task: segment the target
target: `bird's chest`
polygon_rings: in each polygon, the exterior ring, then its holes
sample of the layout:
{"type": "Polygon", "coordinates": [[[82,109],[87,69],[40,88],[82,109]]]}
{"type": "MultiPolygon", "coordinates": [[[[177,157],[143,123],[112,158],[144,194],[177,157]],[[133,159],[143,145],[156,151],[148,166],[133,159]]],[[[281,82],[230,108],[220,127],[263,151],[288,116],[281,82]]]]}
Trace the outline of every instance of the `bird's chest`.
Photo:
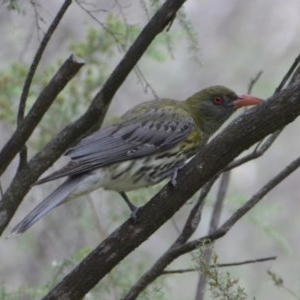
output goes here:
{"type": "Polygon", "coordinates": [[[129,191],[154,185],[165,179],[173,176],[174,172],[183,167],[187,162],[188,157],[187,157],[181,153],[169,152],[133,160],[113,164],[98,171],[102,172],[103,182],[103,188],[110,190],[121,191],[129,191]]]}

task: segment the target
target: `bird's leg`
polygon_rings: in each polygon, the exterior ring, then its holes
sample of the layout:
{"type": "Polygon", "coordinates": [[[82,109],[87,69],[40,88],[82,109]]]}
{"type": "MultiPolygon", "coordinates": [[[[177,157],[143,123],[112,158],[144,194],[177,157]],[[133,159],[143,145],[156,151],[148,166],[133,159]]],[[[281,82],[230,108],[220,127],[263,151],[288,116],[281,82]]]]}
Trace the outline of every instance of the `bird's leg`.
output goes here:
{"type": "Polygon", "coordinates": [[[130,201],[125,192],[119,192],[119,193],[124,200],[128,206],[131,212],[131,219],[134,221],[138,220],[137,219],[137,215],[136,215],[139,208],[139,207],[136,206],[130,201]]]}

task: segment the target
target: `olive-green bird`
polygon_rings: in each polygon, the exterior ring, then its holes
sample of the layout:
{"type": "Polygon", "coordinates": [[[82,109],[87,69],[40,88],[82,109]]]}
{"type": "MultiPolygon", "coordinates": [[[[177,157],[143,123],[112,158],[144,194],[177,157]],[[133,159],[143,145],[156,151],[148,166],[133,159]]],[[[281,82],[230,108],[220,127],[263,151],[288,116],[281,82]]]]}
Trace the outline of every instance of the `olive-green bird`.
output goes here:
{"type": "Polygon", "coordinates": [[[39,184],[63,177],[68,179],[47,197],[13,229],[12,234],[22,233],[54,208],[63,203],[95,190],[101,187],[105,189],[119,192],[130,208],[134,217],[137,209],[128,199],[124,192],[154,185],[169,177],[175,186],[177,173],[196,153],[199,148],[206,143],[209,138],[232,114],[238,108],[261,103],[260,99],[248,95],[238,96],[230,89],[220,86],[213,86],[196,93],[184,101],[179,101],[168,99],[155,100],[139,104],[120,117],[117,122],[90,135],[80,141],[65,153],[72,159],[65,167],[42,179],[36,183],[39,184]]]}

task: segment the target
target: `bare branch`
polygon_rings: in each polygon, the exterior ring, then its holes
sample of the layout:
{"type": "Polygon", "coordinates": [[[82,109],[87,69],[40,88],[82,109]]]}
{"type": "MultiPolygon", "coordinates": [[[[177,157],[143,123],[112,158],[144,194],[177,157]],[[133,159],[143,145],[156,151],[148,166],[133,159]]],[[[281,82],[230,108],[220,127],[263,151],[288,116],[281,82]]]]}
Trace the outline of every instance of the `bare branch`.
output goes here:
{"type": "Polygon", "coordinates": [[[154,263],[150,269],[143,274],[140,278],[130,289],[127,293],[123,300],[129,300],[134,299],[151,283],[158,277],[160,276],[163,271],[177,256],[174,257],[173,250],[187,241],[195,231],[200,223],[201,217],[201,213],[204,202],[210,190],[218,176],[214,176],[201,190],[201,192],[197,201],[193,207],[181,232],[176,240],[166,252],[154,263]]]}
{"type": "Polygon", "coordinates": [[[30,3],[33,9],[34,13],[35,25],[37,30],[38,38],[39,42],[40,40],[40,31],[43,36],[45,34],[40,25],[40,22],[45,23],[44,19],[42,17],[39,13],[38,8],[38,6],[41,6],[34,0],[30,0],[30,3]]]}
{"type": "MultiPolygon", "coordinates": [[[[248,260],[237,262],[230,263],[226,263],[210,265],[209,267],[212,268],[233,267],[238,266],[242,266],[247,264],[251,264],[264,262],[274,260],[278,259],[277,258],[276,256],[270,256],[270,257],[254,259],[255,260],[248,260]]],[[[161,274],[162,275],[177,274],[181,274],[191,272],[199,272],[199,268],[188,268],[188,269],[168,270],[163,271],[161,274]]]]}
{"type": "MultiPolygon", "coordinates": [[[[276,93],[280,92],[288,81],[289,79],[297,68],[300,62],[300,52],[296,58],[288,71],[279,85],[276,89],[275,92],[276,93]]],[[[289,82],[291,83],[295,82],[293,81],[289,82]]]]}
{"type": "Polygon", "coordinates": [[[214,206],[210,223],[209,228],[209,233],[213,232],[218,226],[220,221],[222,209],[223,209],[223,205],[225,200],[230,180],[230,172],[224,172],[221,177],[220,185],[218,191],[216,199],[216,202],[214,206]]]}
{"type": "MultiPolygon", "coordinates": [[[[213,210],[211,217],[209,228],[208,232],[209,234],[215,231],[219,225],[222,209],[223,211],[223,203],[224,203],[229,184],[230,176],[230,172],[226,172],[222,173],[221,177],[220,184],[216,198],[216,201],[214,205],[213,210]]],[[[203,273],[199,273],[198,284],[197,284],[195,300],[199,300],[203,299],[205,290],[206,281],[206,277],[203,273]]],[[[203,258],[207,265],[208,264],[210,263],[213,252],[213,247],[209,247],[209,248],[204,249],[203,258]]]]}
{"type": "Polygon", "coordinates": [[[261,76],[263,72],[264,71],[259,71],[256,76],[252,79],[251,80],[249,84],[247,93],[250,94],[251,94],[252,90],[254,86],[257,82],[261,76]]]}
{"type": "MultiPolygon", "coordinates": [[[[299,80],[300,80],[300,60],[298,63],[298,66],[294,72],[289,82],[289,84],[291,84],[299,80]]],[[[300,53],[299,56],[300,58],[300,53]]]]}
{"type": "Polygon", "coordinates": [[[177,246],[182,244],[188,240],[195,231],[200,223],[201,217],[202,208],[205,200],[208,194],[211,189],[217,178],[217,176],[216,176],[208,182],[201,190],[201,192],[198,199],[196,203],[192,209],[182,230],[182,231],[176,240],[173,246],[177,246]]]}
{"type": "Polygon", "coordinates": [[[1,181],[0,182],[0,194],[2,200],[4,194],[1,181]]]}
{"type": "MultiPolygon", "coordinates": [[[[120,40],[115,33],[108,28],[104,23],[99,20],[92,14],[90,10],[85,7],[81,2],[77,0],[76,2],[79,7],[92,19],[106,31],[112,38],[115,42],[119,51],[122,53],[125,53],[127,49],[126,50],[126,45],[120,41],[120,40]]],[[[158,97],[157,93],[145,77],[138,65],[135,65],[133,69],[135,74],[137,77],[139,83],[140,83],[142,87],[144,92],[147,92],[149,89],[156,100],[158,97]]],[[[126,23],[126,19],[124,15],[123,13],[122,15],[122,9],[120,8],[121,13],[124,21],[124,23],[126,23]]],[[[119,6],[119,2],[116,2],[118,6],[119,6]]]]}
{"type": "Polygon", "coordinates": [[[226,167],[224,171],[228,171],[239,166],[257,158],[261,156],[270,148],[282,131],[284,129],[280,129],[268,137],[265,141],[261,141],[255,148],[253,152],[241,158],[237,159],[232,162],[226,167]]]}
{"type": "MultiPolygon", "coordinates": [[[[216,239],[224,236],[241,217],[261,200],[265,195],[279,183],[300,166],[300,157],[287,167],[270,181],[244,205],[239,209],[218,229],[208,235],[204,237],[191,242],[173,247],[162,256],[166,261],[168,257],[168,264],[175,259],[180,256],[186,253],[196,249],[200,244],[209,243],[209,244],[216,239]],[[191,247],[189,246],[194,245],[191,247]]],[[[253,260],[249,260],[241,262],[232,263],[224,264],[218,264],[217,267],[227,267],[259,262],[277,259],[273,255],[272,257],[264,258],[253,260]]],[[[156,278],[161,274],[182,273],[192,271],[198,271],[198,269],[190,269],[182,271],[178,270],[170,271],[165,271],[164,272],[162,268],[156,275],[157,275],[151,282],[149,277],[153,274],[147,272],[148,277],[143,276],[145,281],[148,280],[147,284],[144,283],[144,288],[156,278]]],[[[137,294],[134,294],[136,285],[130,290],[132,294],[128,294],[123,300],[132,300],[136,298],[137,294]]],[[[198,298],[201,295],[197,293],[198,298]]],[[[211,253],[208,253],[207,256],[211,255],[211,253]]],[[[156,271],[153,267],[151,270],[156,271]]],[[[143,290],[142,288],[139,292],[143,290]]],[[[214,224],[214,221],[211,223],[214,224]]],[[[203,296],[201,292],[202,298],[203,296]]]]}
{"type": "Polygon", "coordinates": [[[128,300],[135,299],[149,284],[155,280],[172,261],[176,258],[173,254],[173,250],[187,241],[195,231],[200,223],[201,217],[201,213],[204,202],[210,190],[218,176],[214,176],[201,190],[201,192],[197,201],[193,207],[181,232],[178,237],[175,241],[165,253],[154,263],[150,269],[143,274],[140,278],[130,289],[127,293],[123,300],[128,300]]]}
{"type": "MultiPolygon", "coordinates": [[[[46,47],[58,25],[63,17],[68,8],[72,2],[72,0],[66,0],[58,12],[56,16],[49,27],[48,30],[44,36],[36,53],[25,80],[20,100],[18,112],[17,117],[17,126],[20,127],[24,118],[26,103],[28,96],[30,88],[34,75],[39,64],[46,47]]],[[[23,165],[27,163],[27,150],[25,144],[20,144],[18,151],[22,150],[21,151],[20,156],[19,168],[23,166],[23,165]]],[[[31,2],[33,6],[36,18],[39,18],[38,13],[36,9],[36,3],[32,1],[31,2]]],[[[10,163],[12,158],[5,163],[10,163]]],[[[39,25],[37,24],[37,25],[39,29],[39,25]]]]}
{"type": "MultiPolygon", "coordinates": [[[[105,83],[102,88],[95,96],[88,110],[76,121],[65,128],[58,134],[38,153],[31,159],[27,166],[18,172],[4,196],[0,205],[0,216],[5,216],[0,218],[0,234],[2,233],[14,213],[31,186],[44,171],[75,141],[90,130],[98,128],[102,122],[113,96],[155,37],[166,27],[177,11],[183,4],[186,0],[167,0],[148,23],[137,38],[105,83]]],[[[1,155],[0,156],[0,171],[2,166],[1,155]]]]}
{"type": "MultiPolygon", "coordinates": [[[[241,158],[234,161],[224,169],[227,171],[231,169],[235,168],[247,162],[257,158],[263,155],[272,145],[281,133],[284,128],[281,129],[272,134],[265,142],[261,141],[254,150],[253,152],[241,158]]],[[[294,62],[287,72],[277,88],[276,89],[274,94],[280,92],[288,81],[291,76],[291,78],[288,85],[292,84],[300,79],[300,52],[294,62]]],[[[261,74],[260,71],[254,80],[254,84],[259,78],[261,74]]],[[[248,91],[250,94],[253,84],[252,86],[253,79],[249,86],[248,91]]]]}
{"type": "Polygon", "coordinates": [[[288,165],[287,167],[280,172],[274,177],[266,184],[243,205],[233,213],[229,219],[225,222],[216,230],[210,234],[201,238],[187,243],[180,247],[182,249],[178,249],[181,253],[181,255],[185,253],[189,252],[197,248],[199,244],[209,244],[225,235],[236,223],[238,221],[250,210],[268,193],[292,173],[299,168],[300,164],[300,157],[299,157],[288,165]]]}
{"type": "MultiPolygon", "coordinates": [[[[195,159],[191,162],[178,173],[177,185],[168,184],[137,212],[140,222],[136,223],[128,220],[117,229],[98,246],[43,299],[55,299],[63,297],[80,298],[96,284],[124,258],[144,241],[173,215],[196,191],[227,165],[230,161],[244,150],[266,136],[293,121],[300,113],[300,82],[296,82],[279,94],[272,97],[262,105],[247,112],[232,123],[209,143],[201,148],[195,159]]],[[[274,181],[278,183],[294,170],[295,166],[284,172],[285,177],[276,178],[268,184],[251,200],[249,205],[241,209],[213,233],[201,238],[178,247],[173,250],[177,256],[195,249],[200,243],[205,244],[222,236],[258,201],[257,199],[274,187],[274,181]]]]}
{"type": "Polygon", "coordinates": [[[0,156],[0,175],[4,172],[6,168],[15,156],[22,148],[42,118],[54,101],[59,93],[62,91],[67,84],[76,74],[84,64],[80,61],[77,61],[75,57],[72,54],[63,64],[50,81],[38,97],[37,99],[25,118],[22,121],[20,116],[20,122],[16,130],[1,151],[0,156]]]}

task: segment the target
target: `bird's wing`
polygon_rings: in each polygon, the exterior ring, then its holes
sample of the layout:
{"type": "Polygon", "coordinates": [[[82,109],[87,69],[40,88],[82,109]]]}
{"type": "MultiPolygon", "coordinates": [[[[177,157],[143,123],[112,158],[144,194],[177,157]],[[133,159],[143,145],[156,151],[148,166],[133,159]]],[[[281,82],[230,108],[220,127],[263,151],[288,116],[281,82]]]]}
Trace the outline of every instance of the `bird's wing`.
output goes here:
{"type": "Polygon", "coordinates": [[[171,109],[166,109],[159,115],[155,115],[155,120],[149,113],[141,119],[134,116],[132,119],[125,118],[125,122],[121,122],[102,129],[81,140],[78,144],[68,150],[66,153],[71,159],[70,163],[63,168],[44,178],[37,182],[38,184],[65,176],[69,176],[93,170],[110,164],[127,160],[139,158],[168,150],[185,139],[195,129],[195,124],[192,118],[187,114],[181,118],[177,117],[174,118],[174,114],[171,109]]]}

